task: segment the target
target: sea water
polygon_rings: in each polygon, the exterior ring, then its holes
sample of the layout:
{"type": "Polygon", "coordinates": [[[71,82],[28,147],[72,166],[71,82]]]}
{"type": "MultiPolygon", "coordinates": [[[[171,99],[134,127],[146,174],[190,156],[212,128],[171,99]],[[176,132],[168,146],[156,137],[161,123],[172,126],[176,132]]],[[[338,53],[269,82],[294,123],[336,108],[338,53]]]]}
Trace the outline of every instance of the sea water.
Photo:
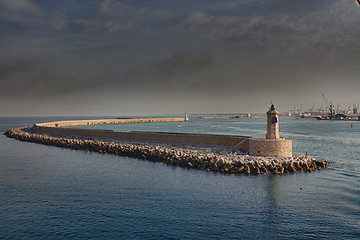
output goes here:
{"type": "MultiPolygon", "coordinates": [[[[319,171],[278,175],[267,174],[255,176],[225,174],[202,171],[107,154],[67,149],[14,140],[0,134],[0,239],[322,239],[360,239],[360,122],[336,121],[320,121],[312,119],[280,118],[280,134],[287,139],[292,139],[294,153],[307,153],[317,159],[331,161],[330,167],[319,171]]],[[[266,119],[204,119],[192,118],[190,122],[174,123],[154,123],[90,126],[100,129],[111,129],[119,131],[146,131],[227,134],[265,137],[266,119]]],[[[26,126],[39,122],[86,118],[62,117],[0,117],[0,133],[13,127],[26,126]]]]}

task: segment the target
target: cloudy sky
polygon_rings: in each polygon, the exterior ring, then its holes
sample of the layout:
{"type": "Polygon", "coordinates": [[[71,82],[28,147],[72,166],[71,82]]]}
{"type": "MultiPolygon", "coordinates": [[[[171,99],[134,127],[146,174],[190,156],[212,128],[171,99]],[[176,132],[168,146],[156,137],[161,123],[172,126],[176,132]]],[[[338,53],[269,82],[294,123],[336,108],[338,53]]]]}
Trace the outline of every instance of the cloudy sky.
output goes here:
{"type": "Polygon", "coordinates": [[[295,105],[309,108],[320,105],[323,93],[336,104],[346,105],[360,102],[360,6],[353,0],[153,0],[0,0],[0,116],[13,115],[127,115],[168,114],[190,112],[262,112],[267,111],[270,101],[274,102],[280,111],[287,111],[295,105]]]}

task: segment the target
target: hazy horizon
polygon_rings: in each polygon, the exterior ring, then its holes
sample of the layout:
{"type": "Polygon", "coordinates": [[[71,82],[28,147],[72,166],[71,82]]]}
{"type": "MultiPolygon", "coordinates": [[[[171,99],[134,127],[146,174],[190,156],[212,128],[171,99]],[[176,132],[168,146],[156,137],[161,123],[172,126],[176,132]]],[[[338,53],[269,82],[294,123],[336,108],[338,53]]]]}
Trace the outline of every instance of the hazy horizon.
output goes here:
{"type": "Polygon", "coordinates": [[[360,44],[360,8],[355,0],[307,0],[299,1],[277,0],[227,0],[223,1],[209,0],[186,1],[172,0],[134,1],[96,0],[82,1],[0,0],[0,116],[102,116],[153,115],[191,113],[237,113],[242,112],[261,113],[267,111],[272,101],[281,113],[300,106],[304,109],[321,106],[323,94],[336,105],[359,104],[360,44]]]}

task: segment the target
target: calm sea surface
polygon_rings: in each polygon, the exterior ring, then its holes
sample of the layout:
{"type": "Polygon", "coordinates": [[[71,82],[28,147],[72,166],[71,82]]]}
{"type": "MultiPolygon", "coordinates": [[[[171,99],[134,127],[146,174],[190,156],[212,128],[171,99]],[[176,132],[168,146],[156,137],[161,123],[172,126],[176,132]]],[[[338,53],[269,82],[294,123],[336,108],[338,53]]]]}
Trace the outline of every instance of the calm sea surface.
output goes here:
{"type": "MultiPolygon", "coordinates": [[[[0,239],[360,239],[360,122],[330,121],[319,121],[310,119],[281,118],[280,123],[281,136],[292,139],[295,153],[307,153],[319,159],[331,161],[329,168],[309,173],[298,173],[281,176],[269,175],[249,176],[243,175],[239,176],[187,169],[125,157],[65,149],[26,142],[22,142],[0,135],[0,239]]],[[[223,119],[201,120],[193,118],[191,122],[181,123],[157,123],[95,126],[101,128],[128,131],[137,130],[247,135],[257,137],[265,137],[266,119],[223,119]]],[[[31,125],[37,122],[74,119],[63,117],[9,117],[0,119],[0,133],[14,127],[31,125]]]]}

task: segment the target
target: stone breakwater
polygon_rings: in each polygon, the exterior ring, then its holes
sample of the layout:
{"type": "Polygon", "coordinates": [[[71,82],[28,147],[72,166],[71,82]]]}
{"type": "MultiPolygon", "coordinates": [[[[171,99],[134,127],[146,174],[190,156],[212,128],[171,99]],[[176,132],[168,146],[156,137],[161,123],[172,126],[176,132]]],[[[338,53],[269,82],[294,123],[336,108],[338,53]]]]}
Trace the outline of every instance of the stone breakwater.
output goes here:
{"type": "Polygon", "coordinates": [[[210,146],[199,146],[183,147],[158,143],[139,142],[131,143],[114,141],[110,139],[105,140],[101,139],[78,138],[74,136],[54,136],[41,134],[33,132],[31,128],[15,128],[5,132],[6,136],[19,140],[66,148],[84,150],[125,156],[157,162],[162,162],[169,165],[176,165],[184,167],[217,172],[237,174],[258,174],[267,173],[280,174],[306,171],[310,172],[316,169],[320,169],[328,166],[328,161],[317,161],[312,157],[305,155],[300,155],[295,157],[281,158],[260,157],[252,156],[239,152],[231,153],[220,153],[210,146]]]}

